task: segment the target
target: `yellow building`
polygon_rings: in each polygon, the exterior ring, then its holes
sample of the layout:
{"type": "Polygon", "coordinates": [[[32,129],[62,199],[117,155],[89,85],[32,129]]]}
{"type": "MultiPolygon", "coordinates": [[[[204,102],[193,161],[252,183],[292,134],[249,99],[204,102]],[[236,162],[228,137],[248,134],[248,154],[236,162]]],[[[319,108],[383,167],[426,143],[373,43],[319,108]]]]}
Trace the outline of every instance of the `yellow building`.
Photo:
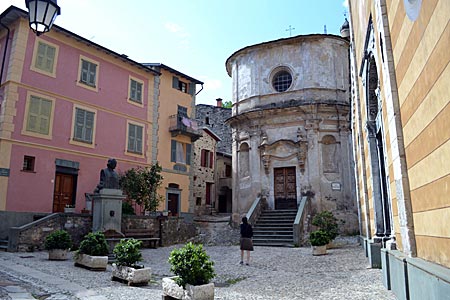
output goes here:
{"type": "Polygon", "coordinates": [[[386,287],[393,290],[398,299],[449,299],[450,285],[450,126],[450,50],[450,0],[369,0],[365,1],[349,0],[351,43],[352,119],[356,181],[361,229],[369,259],[372,267],[382,267],[386,287]]]}
{"type": "Polygon", "coordinates": [[[155,96],[154,103],[154,120],[153,145],[157,145],[152,152],[153,161],[157,161],[162,168],[163,183],[158,193],[163,196],[164,202],[160,204],[160,209],[169,211],[169,215],[178,216],[182,214],[193,213],[194,209],[193,194],[193,171],[191,167],[191,158],[193,151],[193,142],[201,136],[195,121],[195,107],[196,85],[204,83],[163,64],[156,64],[150,63],[145,65],[161,73],[159,81],[155,84],[159,85],[159,95],[155,96]]]}

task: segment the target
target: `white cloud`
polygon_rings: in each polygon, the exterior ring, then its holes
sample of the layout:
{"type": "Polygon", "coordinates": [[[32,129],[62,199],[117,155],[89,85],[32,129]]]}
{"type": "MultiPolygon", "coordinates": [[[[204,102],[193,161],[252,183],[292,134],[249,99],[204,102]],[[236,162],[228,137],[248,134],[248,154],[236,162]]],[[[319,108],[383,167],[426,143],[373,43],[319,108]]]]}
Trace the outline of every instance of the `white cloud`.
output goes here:
{"type": "Polygon", "coordinates": [[[165,22],[164,26],[168,31],[174,34],[180,39],[179,42],[181,48],[185,49],[189,48],[190,42],[190,33],[183,27],[178,24],[170,22],[165,22]]]}
{"type": "Polygon", "coordinates": [[[222,88],[222,82],[220,80],[216,79],[208,79],[204,81],[204,88],[208,90],[218,90],[222,88]]]}

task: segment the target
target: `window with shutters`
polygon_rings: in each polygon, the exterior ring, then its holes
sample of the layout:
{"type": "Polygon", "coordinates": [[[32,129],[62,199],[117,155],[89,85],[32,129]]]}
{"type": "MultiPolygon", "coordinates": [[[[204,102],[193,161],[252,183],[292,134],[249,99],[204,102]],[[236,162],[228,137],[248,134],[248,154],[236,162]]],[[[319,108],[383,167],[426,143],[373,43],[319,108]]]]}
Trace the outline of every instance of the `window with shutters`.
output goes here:
{"type": "MultiPolygon", "coordinates": [[[[144,82],[136,78],[134,78],[130,76],[129,83],[129,102],[133,104],[143,104],[143,90],[144,82]]],[[[141,106],[143,105],[138,105],[141,106]]]]}
{"type": "Polygon", "coordinates": [[[72,119],[71,138],[69,142],[71,144],[91,148],[95,148],[95,139],[96,119],[97,111],[89,107],[82,106],[78,105],[74,105],[72,119]]]}
{"type": "Polygon", "coordinates": [[[201,166],[204,167],[209,168],[213,168],[214,164],[214,156],[213,152],[205,149],[202,149],[201,152],[201,166]]]}
{"type": "Polygon", "coordinates": [[[52,128],[54,105],[54,100],[47,98],[46,96],[34,94],[28,94],[28,100],[26,105],[24,123],[22,134],[34,136],[49,139],[51,139],[52,132],[52,128]]]}
{"type": "Polygon", "coordinates": [[[35,43],[32,61],[31,70],[44,74],[49,76],[56,77],[56,64],[58,53],[59,47],[56,45],[43,40],[39,38],[37,38],[35,43]]]}
{"type": "Polygon", "coordinates": [[[144,126],[139,124],[129,122],[128,125],[127,152],[142,155],[143,153],[143,130],[144,126]]]}
{"type": "Polygon", "coordinates": [[[97,91],[98,89],[98,79],[99,67],[99,63],[89,58],[80,55],[79,78],[78,85],[92,90],[97,91]]]}
{"type": "Polygon", "coordinates": [[[94,112],[85,110],[81,108],[75,108],[75,115],[73,140],[86,143],[93,144],[93,134],[95,114],[94,112]]]}
{"type": "Polygon", "coordinates": [[[194,95],[195,91],[195,84],[193,83],[187,83],[183,81],[181,81],[178,77],[174,76],[173,77],[172,87],[178,90],[184,93],[188,93],[189,94],[194,95]]]}
{"type": "Polygon", "coordinates": [[[171,140],[171,162],[172,162],[189,165],[191,164],[191,150],[192,146],[191,144],[183,143],[179,142],[175,140],[171,140]]]}

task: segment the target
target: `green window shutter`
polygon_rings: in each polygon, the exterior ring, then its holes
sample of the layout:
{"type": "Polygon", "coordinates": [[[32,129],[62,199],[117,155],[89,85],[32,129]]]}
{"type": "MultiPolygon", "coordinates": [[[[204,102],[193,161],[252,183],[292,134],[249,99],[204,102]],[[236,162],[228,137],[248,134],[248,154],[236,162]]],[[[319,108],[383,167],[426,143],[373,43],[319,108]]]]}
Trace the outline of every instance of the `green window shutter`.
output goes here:
{"type": "Polygon", "coordinates": [[[191,144],[186,144],[186,164],[189,165],[190,165],[191,157],[191,144]]]}
{"type": "Polygon", "coordinates": [[[74,134],[74,139],[79,140],[83,140],[83,133],[85,121],[85,111],[81,109],[77,108],[76,109],[75,115],[74,134]]]}
{"type": "Polygon", "coordinates": [[[189,83],[189,94],[194,95],[195,91],[195,87],[196,87],[194,83],[189,83]]]}
{"type": "Polygon", "coordinates": [[[51,117],[52,102],[50,100],[42,99],[31,95],[30,99],[26,130],[46,135],[49,134],[50,119],[51,117]]]}
{"type": "Polygon", "coordinates": [[[139,153],[141,153],[143,152],[142,148],[143,132],[143,128],[140,126],[135,126],[136,128],[136,144],[135,151],[139,153]]]}
{"type": "Polygon", "coordinates": [[[90,85],[95,86],[96,80],[96,71],[97,65],[90,63],[88,64],[90,65],[89,72],[89,84],[92,84],[90,85]]]}
{"type": "Polygon", "coordinates": [[[140,103],[142,103],[142,85],[141,83],[137,83],[136,92],[136,100],[140,103]]]}
{"type": "Polygon", "coordinates": [[[85,133],[84,140],[87,142],[92,143],[93,134],[94,120],[94,114],[95,113],[86,111],[85,113],[86,113],[85,133]]]}
{"type": "Polygon", "coordinates": [[[173,78],[172,87],[176,89],[179,89],[179,81],[177,77],[173,76],[173,78]]]}
{"type": "Polygon", "coordinates": [[[129,132],[128,147],[128,151],[133,152],[135,151],[135,143],[136,137],[135,126],[133,124],[129,124],[129,132]]]}
{"type": "Polygon", "coordinates": [[[41,104],[39,116],[40,122],[40,127],[39,132],[43,134],[49,134],[49,128],[51,113],[52,102],[48,100],[42,99],[40,100],[41,104]]]}
{"type": "Polygon", "coordinates": [[[53,72],[53,68],[55,56],[56,50],[54,47],[47,45],[46,62],[46,63],[45,67],[48,72],[53,72]]]}
{"type": "Polygon", "coordinates": [[[176,154],[177,152],[176,153],[177,145],[176,147],[177,142],[175,140],[171,140],[171,162],[176,162],[176,154]]]}
{"type": "Polygon", "coordinates": [[[80,81],[84,83],[87,83],[88,81],[88,62],[84,60],[82,60],[81,75],[80,81]]]}
{"type": "Polygon", "coordinates": [[[39,69],[45,69],[44,66],[45,57],[46,55],[45,46],[46,45],[39,41],[37,54],[36,58],[35,67],[39,69]]]}

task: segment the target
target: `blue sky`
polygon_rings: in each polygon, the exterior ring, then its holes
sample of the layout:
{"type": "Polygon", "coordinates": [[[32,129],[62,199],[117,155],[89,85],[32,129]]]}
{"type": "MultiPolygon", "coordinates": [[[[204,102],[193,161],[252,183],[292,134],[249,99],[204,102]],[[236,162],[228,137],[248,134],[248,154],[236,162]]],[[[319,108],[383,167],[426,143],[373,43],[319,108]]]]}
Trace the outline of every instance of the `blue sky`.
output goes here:
{"type": "MultiPolygon", "coordinates": [[[[226,101],[231,100],[231,79],[225,70],[225,62],[228,57],[238,50],[247,46],[290,36],[288,28],[293,27],[292,36],[304,34],[324,33],[324,24],[329,34],[339,34],[339,30],[344,21],[344,13],[346,9],[344,0],[281,0],[277,1],[259,0],[136,0],[59,0],[58,4],[61,8],[61,14],[56,20],[56,24],[70,31],[121,54],[125,54],[135,61],[144,62],[163,63],[179,71],[204,82],[204,90],[197,95],[197,103],[216,104],[215,99],[220,97],[226,101]]],[[[12,5],[25,9],[25,0],[2,0],[0,4],[0,12],[12,5]]]]}

